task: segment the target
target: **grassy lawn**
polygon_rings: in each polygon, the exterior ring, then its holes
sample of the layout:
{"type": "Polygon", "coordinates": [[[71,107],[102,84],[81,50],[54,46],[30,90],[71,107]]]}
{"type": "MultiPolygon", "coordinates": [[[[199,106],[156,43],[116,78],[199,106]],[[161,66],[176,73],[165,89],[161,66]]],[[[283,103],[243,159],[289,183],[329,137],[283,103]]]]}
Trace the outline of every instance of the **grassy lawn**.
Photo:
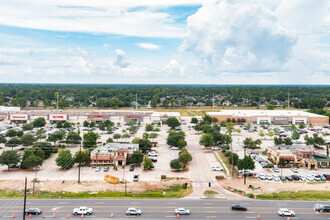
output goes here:
{"type": "Polygon", "coordinates": [[[268,194],[263,194],[257,195],[257,199],[268,200],[329,200],[330,196],[330,191],[321,191],[312,190],[308,191],[288,192],[283,192],[268,194]]]}
{"type": "Polygon", "coordinates": [[[230,173],[229,172],[230,176],[232,172],[231,165],[230,163],[229,165],[229,161],[227,157],[226,158],[222,152],[217,152],[220,157],[225,164],[225,165],[228,169],[230,173]]]}
{"type": "MultiPolygon", "coordinates": [[[[43,191],[38,194],[26,196],[29,198],[54,198],[54,199],[58,198],[69,199],[78,198],[82,199],[97,198],[132,198],[159,199],[163,198],[165,199],[176,198],[180,198],[189,195],[192,191],[192,187],[185,189],[180,185],[174,185],[176,186],[171,186],[164,190],[167,194],[163,195],[163,191],[150,191],[145,191],[141,193],[135,193],[127,192],[126,197],[124,192],[100,191],[96,193],[87,191],[83,192],[76,193],[72,192],[55,192],[43,191]]],[[[23,197],[23,194],[21,192],[13,191],[6,191],[0,190],[0,198],[13,198],[16,194],[18,198],[19,197],[23,197]]]]}
{"type": "MultiPolygon", "coordinates": [[[[224,168],[224,164],[219,160],[219,158],[215,155],[216,158],[219,162],[221,166],[224,168]]],[[[226,169],[223,170],[224,174],[225,174],[225,176],[227,176],[227,170],[226,169]]],[[[220,156],[219,154],[218,155],[220,156]]],[[[218,152],[219,153],[219,152],[218,152]]]]}

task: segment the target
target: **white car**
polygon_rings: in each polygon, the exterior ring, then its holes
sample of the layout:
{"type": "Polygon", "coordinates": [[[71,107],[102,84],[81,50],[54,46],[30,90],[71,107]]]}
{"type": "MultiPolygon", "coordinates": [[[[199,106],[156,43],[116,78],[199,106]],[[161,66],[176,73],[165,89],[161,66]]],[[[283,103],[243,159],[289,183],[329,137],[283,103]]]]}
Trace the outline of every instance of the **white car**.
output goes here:
{"type": "Polygon", "coordinates": [[[272,175],[268,174],[265,175],[267,180],[273,180],[273,179],[272,175]]]}
{"type": "Polygon", "coordinates": [[[313,175],[306,175],[307,182],[308,181],[314,181],[315,179],[313,175]]]}
{"type": "Polygon", "coordinates": [[[152,151],[148,153],[148,156],[153,156],[157,157],[158,155],[158,153],[154,151],[152,151]]]}
{"type": "Polygon", "coordinates": [[[190,210],[185,208],[179,208],[175,209],[175,213],[174,211],[175,214],[184,215],[190,215],[190,210]]]}
{"type": "Polygon", "coordinates": [[[175,146],[173,146],[172,145],[171,150],[180,150],[180,148],[175,146]]]}
{"type": "Polygon", "coordinates": [[[291,168],[292,172],[297,173],[298,173],[298,169],[293,167],[291,168]]]}
{"type": "Polygon", "coordinates": [[[99,172],[100,171],[100,167],[96,167],[95,170],[95,172],[99,172]]]}
{"type": "Polygon", "coordinates": [[[279,175],[273,174],[272,176],[274,181],[280,181],[280,179],[279,175]]]}
{"type": "Polygon", "coordinates": [[[215,171],[223,171],[223,168],[219,166],[212,166],[212,170],[215,171]]]}
{"type": "Polygon", "coordinates": [[[259,173],[258,176],[259,179],[262,180],[266,180],[267,179],[265,174],[261,173],[259,173]]]}
{"type": "Polygon", "coordinates": [[[138,215],[138,216],[142,214],[142,211],[140,209],[134,208],[128,208],[128,211],[127,209],[126,214],[130,216],[131,215],[138,215]]]}
{"type": "Polygon", "coordinates": [[[300,178],[301,181],[307,181],[307,178],[305,176],[301,175],[300,178]]]}
{"type": "Polygon", "coordinates": [[[89,215],[93,213],[93,209],[91,208],[85,207],[81,207],[79,208],[74,208],[73,210],[73,214],[76,215],[80,215],[84,214],[85,215],[89,215]]]}
{"type": "Polygon", "coordinates": [[[293,216],[291,217],[295,216],[295,212],[291,210],[287,209],[284,209],[282,208],[278,210],[278,215],[283,216],[293,216]]]}
{"type": "Polygon", "coordinates": [[[212,147],[212,151],[219,151],[221,149],[218,147],[212,147]]]}

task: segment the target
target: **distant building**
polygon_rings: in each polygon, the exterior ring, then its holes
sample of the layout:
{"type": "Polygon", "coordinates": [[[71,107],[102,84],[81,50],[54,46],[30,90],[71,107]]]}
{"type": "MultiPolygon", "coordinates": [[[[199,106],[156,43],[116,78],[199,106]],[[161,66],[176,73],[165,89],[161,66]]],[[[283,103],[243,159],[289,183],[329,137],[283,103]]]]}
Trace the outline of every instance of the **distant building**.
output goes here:
{"type": "Polygon", "coordinates": [[[129,154],[132,154],[133,152],[138,150],[138,144],[127,144],[113,143],[109,143],[104,146],[99,146],[91,152],[91,156],[90,157],[92,161],[92,165],[114,165],[119,166],[126,165],[126,162],[129,154]]]}
{"type": "Polygon", "coordinates": [[[222,110],[219,112],[206,112],[209,116],[218,118],[218,122],[225,121],[228,119],[235,119],[237,123],[238,119],[245,119],[247,123],[256,124],[267,123],[276,125],[280,125],[301,124],[301,123],[308,124],[312,123],[314,125],[329,125],[329,117],[315,114],[303,111],[293,110],[222,110]]]}

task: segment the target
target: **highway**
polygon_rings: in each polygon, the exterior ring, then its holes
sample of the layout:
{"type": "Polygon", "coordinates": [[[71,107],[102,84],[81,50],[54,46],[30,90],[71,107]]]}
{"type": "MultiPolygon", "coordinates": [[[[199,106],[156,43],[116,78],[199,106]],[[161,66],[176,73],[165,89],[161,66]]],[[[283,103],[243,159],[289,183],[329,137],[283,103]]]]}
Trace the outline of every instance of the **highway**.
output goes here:
{"type": "MultiPolygon", "coordinates": [[[[84,217],[90,219],[111,219],[111,212],[113,215],[113,219],[127,219],[131,218],[146,219],[172,219],[177,217],[174,213],[174,209],[180,207],[188,208],[191,212],[191,216],[180,216],[180,219],[257,219],[258,215],[262,219],[288,219],[285,217],[281,217],[277,215],[278,208],[288,208],[295,211],[297,217],[290,217],[290,219],[330,219],[330,214],[321,214],[317,213],[313,210],[314,204],[327,202],[300,201],[278,201],[246,200],[240,202],[248,207],[248,211],[244,212],[231,210],[231,205],[235,204],[239,201],[219,200],[197,200],[175,199],[171,200],[153,199],[63,199],[31,199],[27,201],[27,208],[41,208],[44,213],[40,216],[32,216],[32,219],[52,219],[55,213],[55,219],[67,219],[67,215],[70,214],[70,219],[81,219],[81,216],[72,216],[72,209],[77,207],[84,206],[92,207],[94,211],[93,215],[84,217]],[[140,208],[143,212],[141,216],[126,216],[125,211],[130,207],[140,208]]],[[[11,199],[13,200],[0,199],[0,219],[11,219],[14,213],[16,219],[22,219],[23,203],[23,199],[11,199]]]]}

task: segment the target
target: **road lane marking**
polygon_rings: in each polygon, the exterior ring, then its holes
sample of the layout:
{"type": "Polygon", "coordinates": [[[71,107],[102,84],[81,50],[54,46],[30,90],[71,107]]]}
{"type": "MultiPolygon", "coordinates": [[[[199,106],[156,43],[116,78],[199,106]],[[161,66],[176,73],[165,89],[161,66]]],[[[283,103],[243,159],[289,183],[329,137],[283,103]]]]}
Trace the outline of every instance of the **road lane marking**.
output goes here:
{"type": "Polygon", "coordinates": [[[216,218],[216,216],[205,216],[205,218],[216,218]]]}

